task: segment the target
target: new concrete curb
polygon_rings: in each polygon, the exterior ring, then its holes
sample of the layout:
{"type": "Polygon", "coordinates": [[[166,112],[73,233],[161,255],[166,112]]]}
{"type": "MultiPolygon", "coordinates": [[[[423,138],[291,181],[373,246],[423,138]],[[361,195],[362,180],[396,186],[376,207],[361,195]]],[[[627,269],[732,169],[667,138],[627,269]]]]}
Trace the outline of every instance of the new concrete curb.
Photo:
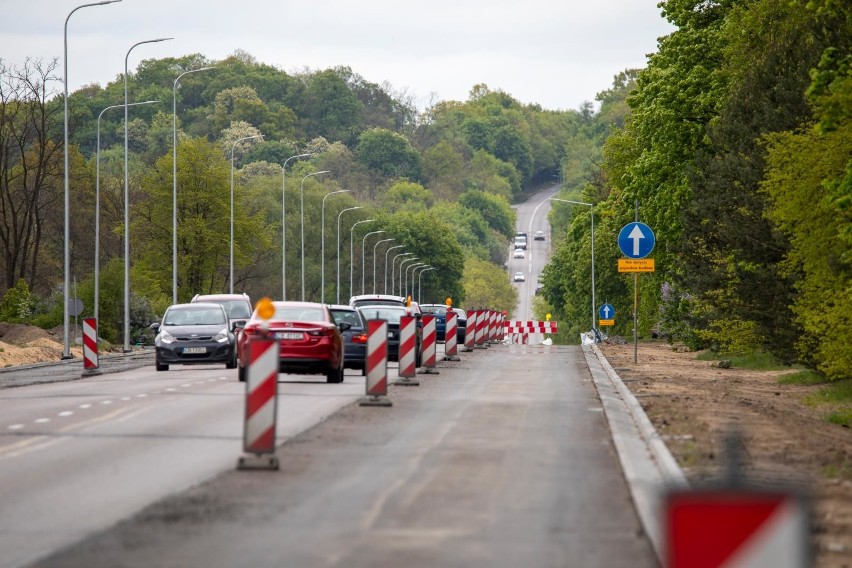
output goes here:
{"type": "Polygon", "coordinates": [[[673,488],[686,487],[688,483],[681,469],[656,431],[636,398],[627,388],[596,345],[582,345],[584,353],[593,380],[601,400],[628,487],[641,523],[660,561],[663,562],[663,548],[661,514],[661,498],[664,492],[673,488]]]}

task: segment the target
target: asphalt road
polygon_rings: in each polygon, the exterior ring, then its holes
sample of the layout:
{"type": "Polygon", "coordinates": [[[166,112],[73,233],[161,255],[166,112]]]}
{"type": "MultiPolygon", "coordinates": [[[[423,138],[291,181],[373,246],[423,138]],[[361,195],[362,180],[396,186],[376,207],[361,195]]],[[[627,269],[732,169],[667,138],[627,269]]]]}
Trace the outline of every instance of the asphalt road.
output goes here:
{"type": "Polygon", "coordinates": [[[41,567],[273,566],[314,567],[445,567],[656,566],[653,549],[640,526],[581,347],[499,345],[462,355],[462,362],[439,364],[439,375],[420,375],[421,387],[390,387],[391,408],[371,408],[346,403],[349,390],[364,389],[361,377],[348,377],[343,385],[286,383],[279,398],[279,420],[289,421],[295,413],[318,415],[311,410],[323,404],[328,419],[283,442],[278,451],[281,471],[236,471],[234,467],[239,448],[239,430],[232,415],[240,405],[239,385],[219,372],[190,371],[164,375],[144,371],[118,374],[110,379],[65,383],[54,393],[41,386],[0,391],[4,412],[0,453],[1,548],[4,566],[21,566],[29,557],[11,561],[5,553],[32,540],[56,536],[54,546],[80,541],[34,564],[41,567]],[[131,408],[112,417],[99,407],[100,419],[40,438],[30,422],[27,436],[10,435],[6,421],[22,421],[118,396],[114,406],[131,408]],[[116,509],[115,520],[138,512],[115,526],[86,537],[84,523],[92,510],[64,511],[71,492],[101,502],[98,511],[116,509]],[[196,486],[157,501],[151,495],[136,499],[141,489],[189,472],[183,483],[196,486]],[[17,456],[4,447],[30,439],[48,445],[17,456]],[[111,486],[123,489],[106,500],[98,495],[111,486]],[[220,474],[211,478],[212,466],[201,461],[218,462],[220,474]],[[86,486],[79,480],[88,472],[92,479],[86,486]],[[36,504],[39,516],[27,513],[36,504]],[[49,509],[64,519],[51,519],[49,509]]]}
{"type": "MultiPolygon", "coordinates": [[[[514,259],[510,250],[508,265],[508,275],[511,281],[515,272],[522,271],[526,277],[524,282],[512,282],[519,292],[519,301],[513,319],[525,321],[533,320],[532,301],[541,271],[549,261],[551,252],[551,243],[550,226],[547,220],[547,215],[550,209],[550,202],[547,198],[557,193],[560,186],[556,185],[547,188],[533,195],[525,202],[515,206],[516,214],[516,231],[528,232],[528,247],[524,259],[514,259]],[[545,232],[545,241],[534,241],[533,236],[536,230],[541,230],[545,232]]],[[[536,342],[540,342],[543,337],[532,338],[536,342]]]]}

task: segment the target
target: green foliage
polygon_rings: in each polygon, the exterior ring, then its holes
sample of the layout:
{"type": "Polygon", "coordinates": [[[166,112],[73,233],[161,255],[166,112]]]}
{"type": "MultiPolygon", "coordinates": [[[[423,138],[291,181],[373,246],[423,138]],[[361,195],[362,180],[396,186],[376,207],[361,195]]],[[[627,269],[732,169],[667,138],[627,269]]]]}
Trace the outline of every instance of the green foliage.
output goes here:
{"type": "Polygon", "coordinates": [[[416,181],[421,178],[422,166],[419,152],[411,146],[405,137],[389,130],[376,128],[362,133],[359,138],[355,151],[358,160],[371,169],[381,172],[385,177],[392,178],[403,177],[416,181]]]}
{"type": "Polygon", "coordinates": [[[509,239],[514,235],[516,218],[515,212],[503,197],[486,193],[478,190],[470,190],[459,196],[459,203],[464,207],[479,212],[490,228],[509,239]]]}
{"type": "Polygon", "coordinates": [[[751,352],[759,348],[761,343],[757,325],[753,321],[738,319],[725,320],[717,319],[711,323],[709,328],[697,331],[698,335],[706,344],[710,344],[713,351],[725,355],[739,355],[751,352]]]}
{"type": "Polygon", "coordinates": [[[36,306],[36,299],[31,293],[25,279],[19,279],[14,287],[7,290],[0,305],[0,320],[10,322],[22,322],[27,321],[34,313],[36,306]]]}
{"type": "Polygon", "coordinates": [[[434,202],[434,198],[433,194],[421,185],[413,182],[403,180],[396,182],[392,185],[381,199],[382,208],[391,213],[403,210],[410,211],[424,211],[431,208],[434,202]]]}
{"type": "Polygon", "coordinates": [[[517,290],[508,280],[505,270],[500,267],[489,262],[470,257],[465,260],[463,284],[464,290],[464,306],[470,309],[487,308],[513,313],[518,302],[517,290]]]}

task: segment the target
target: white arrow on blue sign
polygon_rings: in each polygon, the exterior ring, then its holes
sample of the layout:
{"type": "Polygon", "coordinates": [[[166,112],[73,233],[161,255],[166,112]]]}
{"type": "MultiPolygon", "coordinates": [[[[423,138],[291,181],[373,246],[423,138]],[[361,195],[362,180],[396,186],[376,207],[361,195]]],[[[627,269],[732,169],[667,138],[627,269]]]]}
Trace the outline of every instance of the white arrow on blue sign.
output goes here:
{"type": "Polygon", "coordinates": [[[608,303],[604,303],[606,304],[601,305],[599,309],[599,315],[600,319],[608,320],[613,319],[615,314],[615,310],[613,306],[608,303]]]}
{"type": "Polygon", "coordinates": [[[655,244],[655,235],[649,226],[643,223],[637,222],[633,222],[628,224],[622,228],[618,236],[618,244],[621,251],[626,257],[637,259],[643,258],[650,254],[654,248],[655,244]]]}

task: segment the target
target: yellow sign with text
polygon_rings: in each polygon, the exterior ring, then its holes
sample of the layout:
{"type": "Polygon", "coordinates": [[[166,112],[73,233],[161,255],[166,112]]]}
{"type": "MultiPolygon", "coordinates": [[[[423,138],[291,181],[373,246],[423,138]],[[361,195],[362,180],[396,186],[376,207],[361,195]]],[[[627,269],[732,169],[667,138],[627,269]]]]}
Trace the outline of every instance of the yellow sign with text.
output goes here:
{"type": "Polygon", "coordinates": [[[614,319],[600,319],[599,322],[599,326],[613,326],[616,324],[615,323],[614,319]]]}
{"type": "Polygon", "coordinates": [[[651,258],[638,259],[620,258],[618,260],[618,272],[655,272],[655,260],[651,258]]]}

